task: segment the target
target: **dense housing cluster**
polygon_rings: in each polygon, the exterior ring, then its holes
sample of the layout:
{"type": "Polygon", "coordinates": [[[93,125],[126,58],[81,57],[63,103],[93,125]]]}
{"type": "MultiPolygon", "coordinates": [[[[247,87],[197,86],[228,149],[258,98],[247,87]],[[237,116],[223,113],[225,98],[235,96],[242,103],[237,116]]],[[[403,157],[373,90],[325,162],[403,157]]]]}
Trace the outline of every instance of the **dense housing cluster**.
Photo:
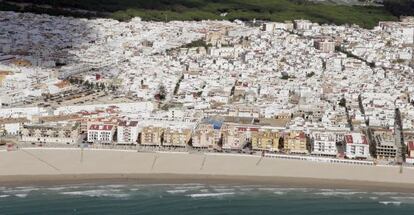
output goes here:
{"type": "Polygon", "coordinates": [[[18,137],[18,141],[36,144],[77,143],[87,142],[92,145],[137,145],[144,148],[192,150],[207,150],[254,153],[258,152],[296,154],[354,159],[365,159],[388,163],[413,162],[414,142],[414,105],[413,68],[414,18],[405,16],[398,22],[381,22],[372,30],[351,26],[322,25],[305,20],[278,22],[205,21],[195,22],[148,22],[135,18],[126,23],[108,19],[96,19],[92,20],[8,12],[0,12],[0,125],[4,134],[18,137]]]}

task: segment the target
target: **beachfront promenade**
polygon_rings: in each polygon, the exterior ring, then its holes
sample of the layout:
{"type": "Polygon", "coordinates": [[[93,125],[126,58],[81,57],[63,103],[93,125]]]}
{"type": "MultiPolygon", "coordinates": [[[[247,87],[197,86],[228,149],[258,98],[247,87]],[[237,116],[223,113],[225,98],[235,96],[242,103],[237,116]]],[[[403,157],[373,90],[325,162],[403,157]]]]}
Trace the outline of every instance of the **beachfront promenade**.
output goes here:
{"type": "Polygon", "coordinates": [[[168,175],[172,175],[190,180],[194,178],[209,179],[224,177],[229,177],[236,181],[239,179],[247,177],[254,181],[265,179],[271,181],[277,181],[282,178],[293,178],[304,183],[311,181],[323,181],[328,184],[334,185],[340,181],[349,185],[361,186],[369,184],[375,184],[380,187],[396,186],[401,187],[414,185],[414,169],[405,166],[402,171],[399,166],[352,165],[340,163],[322,162],[313,162],[302,160],[253,155],[216,153],[161,152],[140,152],[136,150],[106,149],[86,149],[82,150],[78,148],[21,148],[15,151],[0,150],[0,181],[25,181],[34,182],[43,179],[54,180],[92,179],[105,177],[110,178],[121,178],[137,179],[144,178],[163,179],[168,175]]]}

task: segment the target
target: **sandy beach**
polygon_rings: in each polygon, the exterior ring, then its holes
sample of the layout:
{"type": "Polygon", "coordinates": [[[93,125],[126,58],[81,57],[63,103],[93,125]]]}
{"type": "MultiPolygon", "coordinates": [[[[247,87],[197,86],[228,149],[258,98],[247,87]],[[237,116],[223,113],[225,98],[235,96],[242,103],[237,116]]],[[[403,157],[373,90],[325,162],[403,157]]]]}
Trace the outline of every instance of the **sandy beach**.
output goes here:
{"type": "Polygon", "coordinates": [[[12,152],[0,151],[0,183],[5,186],[28,184],[32,185],[39,184],[62,184],[86,182],[95,183],[113,181],[130,183],[187,183],[191,182],[204,183],[239,184],[271,184],[283,186],[327,188],[349,188],[378,191],[414,192],[414,168],[403,168],[402,173],[399,167],[391,166],[372,166],[324,163],[295,160],[291,160],[232,154],[213,154],[163,153],[144,153],[131,150],[108,150],[86,149],[82,153],[80,149],[57,149],[27,148],[12,152]]]}

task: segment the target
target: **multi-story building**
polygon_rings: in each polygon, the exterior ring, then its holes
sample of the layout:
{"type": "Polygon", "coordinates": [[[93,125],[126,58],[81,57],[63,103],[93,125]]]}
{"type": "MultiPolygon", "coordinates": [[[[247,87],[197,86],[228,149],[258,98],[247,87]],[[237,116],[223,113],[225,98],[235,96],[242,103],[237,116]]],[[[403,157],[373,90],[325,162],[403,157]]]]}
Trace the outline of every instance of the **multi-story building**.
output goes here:
{"type": "Polygon", "coordinates": [[[220,138],[220,134],[218,129],[215,129],[213,124],[205,123],[201,123],[203,124],[199,124],[195,130],[192,135],[192,146],[196,148],[208,148],[210,149],[217,148],[220,138]]]}
{"type": "Polygon", "coordinates": [[[269,129],[264,129],[258,131],[252,132],[251,143],[252,141],[252,148],[253,150],[264,151],[279,151],[279,144],[281,140],[281,136],[279,132],[269,129]]]}
{"type": "Polygon", "coordinates": [[[382,131],[375,131],[374,134],[374,139],[376,144],[376,148],[377,158],[382,159],[393,159],[396,157],[398,149],[395,143],[395,139],[392,131],[388,130],[386,131],[380,130],[382,131]]]}
{"type": "Polygon", "coordinates": [[[294,28],[298,30],[307,30],[311,29],[312,24],[313,23],[308,20],[295,20],[293,21],[294,25],[294,28]]]}
{"type": "Polygon", "coordinates": [[[409,163],[414,164],[414,141],[408,141],[407,144],[408,155],[406,159],[406,162],[409,163]]]}
{"type": "Polygon", "coordinates": [[[354,133],[349,133],[345,135],[346,152],[346,156],[347,158],[356,159],[365,159],[369,158],[369,145],[366,136],[360,133],[352,132],[354,133]]]}
{"type": "Polygon", "coordinates": [[[161,146],[163,135],[164,129],[160,127],[146,126],[148,127],[144,127],[141,132],[141,137],[140,144],[143,145],[161,146]]]}
{"type": "Polygon", "coordinates": [[[115,125],[109,124],[91,124],[88,128],[87,134],[87,138],[88,142],[93,143],[100,143],[105,144],[112,143],[116,128],[115,125]]]}
{"type": "Polygon", "coordinates": [[[312,132],[311,135],[311,152],[312,154],[334,156],[338,154],[338,151],[336,145],[337,140],[336,137],[338,135],[334,134],[336,133],[323,131],[321,132],[312,132]]]}
{"type": "Polygon", "coordinates": [[[291,131],[284,135],[284,150],[289,153],[297,153],[304,154],[309,153],[307,146],[307,139],[305,133],[302,131],[291,131]]]}
{"type": "Polygon", "coordinates": [[[74,144],[79,143],[81,139],[80,132],[80,128],[79,123],[69,122],[71,123],[55,123],[39,124],[23,125],[21,133],[21,141],[25,142],[38,143],[52,143],[74,144]]]}
{"type": "Polygon", "coordinates": [[[138,126],[138,122],[136,121],[123,121],[119,123],[117,129],[117,143],[120,144],[136,144],[137,142],[139,131],[138,126]]]}
{"type": "Polygon", "coordinates": [[[221,129],[222,141],[222,148],[225,150],[238,150],[243,149],[243,148],[247,143],[251,141],[251,136],[252,132],[257,131],[258,131],[258,127],[251,127],[247,125],[228,124],[224,124],[221,129]]]}
{"type": "Polygon", "coordinates": [[[163,134],[163,140],[162,145],[165,146],[173,146],[184,147],[188,145],[191,139],[192,134],[192,130],[187,128],[166,128],[163,134]]]}
{"type": "Polygon", "coordinates": [[[334,52],[335,50],[335,42],[331,40],[323,39],[318,39],[320,40],[315,40],[314,43],[315,48],[323,52],[327,53],[334,52]]]}

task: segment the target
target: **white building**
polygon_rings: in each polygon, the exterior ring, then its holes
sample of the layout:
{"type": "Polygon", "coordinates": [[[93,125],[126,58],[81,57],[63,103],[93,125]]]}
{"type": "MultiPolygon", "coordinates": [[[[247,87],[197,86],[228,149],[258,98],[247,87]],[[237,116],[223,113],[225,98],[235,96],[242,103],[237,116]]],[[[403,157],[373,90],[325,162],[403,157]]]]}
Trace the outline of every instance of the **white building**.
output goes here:
{"type": "Polygon", "coordinates": [[[328,155],[333,156],[337,155],[338,151],[336,145],[336,135],[331,132],[327,132],[323,131],[325,132],[314,132],[311,134],[312,140],[312,149],[311,153],[313,154],[324,155],[328,155]]]}
{"type": "Polygon", "coordinates": [[[120,144],[136,144],[137,142],[139,132],[138,123],[137,121],[123,121],[118,124],[117,131],[117,143],[120,144]]]}
{"type": "Polygon", "coordinates": [[[115,126],[110,124],[92,124],[88,127],[87,132],[87,138],[88,142],[95,143],[112,143],[113,137],[115,133],[115,126]]]}
{"type": "Polygon", "coordinates": [[[21,142],[39,143],[43,143],[66,144],[74,144],[79,143],[81,137],[80,132],[80,123],[75,123],[70,122],[68,123],[57,123],[37,124],[23,125],[21,133],[21,142]]]}
{"type": "Polygon", "coordinates": [[[310,30],[312,25],[312,24],[313,23],[308,20],[293,20],[295,29],[300,30],[310,30]]]}
{"type": "Polygon", "coordinates": [[[4,124],[4,129],[6,133],[6,134],[11,135],[18,135],[20,131],[21,125],[20,123],[8,123],[4,124]]]}
{"type": "Polygon", "coordinates": [[[402,30],[402,37],[404,44],[413,44],[414,42],[414,27],[403,27],[402,30]]]}
{"type": "Polygon", "coordinates": [[[353,159],[360,158],[361,158],[365,159],[369,157],[369,145],[366,136],[360,133],[350,133],[345,135],[346,153],[346,157],[353,159]]]}

